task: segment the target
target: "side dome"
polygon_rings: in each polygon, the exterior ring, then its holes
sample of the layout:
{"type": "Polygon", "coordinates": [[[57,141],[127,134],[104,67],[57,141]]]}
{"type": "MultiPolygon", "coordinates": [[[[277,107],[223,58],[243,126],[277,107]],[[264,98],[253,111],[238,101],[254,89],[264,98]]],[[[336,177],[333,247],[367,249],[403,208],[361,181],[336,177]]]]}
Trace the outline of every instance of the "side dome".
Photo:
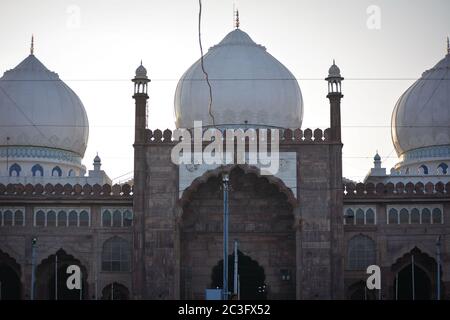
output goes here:
{"type": "MultiPolygon", "coordinates": [[[[282,64],[278,60],[268,53],[264,47],[255,43],[248,34],[237,28],[229,33],[219,44],[212,47],[204,57],[204,67],[210,81],[212,92],[212,103],[211,112],[216,126],[232,126],[247,125],[256,127],[269,126],[284,128],[301,128],[303,113],[303,103],[301,91],[297,81],[293,74],[282,64]]],[[[200,58],[184,74],[179,81],[176,89],[174,104],[177,128],[190,128],[194,127],[194,121],[202,121],[203,126],[213,125],[212,119],[209,108],[209,88],[202,70],[200,58]]]]}
{"type": "Polygon", "coordinates": [[[395,107],[392,115],[391,126],[392,140],[398,155],[404,160],[439,157],[450,157],[450,141],[450,53],[431,69],[424,72],[421,78],[414,83],[400,98],[395,107]]]}
{"type": "Polygon", "coordinates": [[[42,147],[48,149],[69,151],[79,157],[83,157],[87,146],[89,130],[88,119],[83,104],[77,95],[61,80],[57,74],[48,70],[32,53],[12,70],[6,71],[0,81],[0,138],[1,136],[0,147],[7,146],[42,147]]]}

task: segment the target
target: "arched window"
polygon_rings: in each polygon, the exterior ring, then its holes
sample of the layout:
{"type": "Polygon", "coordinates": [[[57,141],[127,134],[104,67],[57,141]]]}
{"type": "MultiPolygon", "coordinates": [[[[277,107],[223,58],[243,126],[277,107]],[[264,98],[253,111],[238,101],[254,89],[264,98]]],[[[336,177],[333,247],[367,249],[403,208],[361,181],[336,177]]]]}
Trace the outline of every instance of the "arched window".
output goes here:
{"type": "Polygon", "coordinates": [[[353,225],[354,223],[354,212],[351,208],[347,209],[345,215],[344,220],[345,218],[345,224],[348,225],[353,225]]]}
{"type": "Polygon", "coordinates": [[[57,166],[53,168],[52,171],[52,176],[56,176],[61,177],[62,175],[62,171],[59,166],[57,166]]]}
{"type": "Polygon", "coordinates": [[[417,208],[413,208],[411,211],[411,224],[420,224],[420,212],[417,208]]]}
{"type": "Polygon", "coordinates": [[[35,226],[45,226],[45,212],[41,210],[39,210],[35,215],[35,226]]]}
{"type": "Polygon", "coordinates": [[[17,163],[14,163],[14,164],[10,166],[9,172],[9,176],[13,177],[16,176],[16,177],[20,176],[21,168],[17,163]]]}
{"type": "Polygon", "coordinates": [[[74,172],[73,168],[72,170],[71,168],[68,173],[68,176],[71,177],[75,175],[74,172]]]}
{"type": "Polygon", "coordinates": [[[68,225],[71,226],[78,226],[78,215],[76,211],[71,211],[70,210],[69,215],[68,219],[69,221],[68,225]]]}
{"type": "Polygon", "coordinates": [[[419,174],[422,174],[427,175],[428,173],[428,167],[424,165],[421,165],[419,168],[419,174]]]}
{"type": "Polygon", "coordinates": [[[60,211],[58,212],[58,216],[57,223],[58,227],[67,227],[67,213],[64,211],[60,211]]]}
{"type": "Polygon", "coordinates": [[[422,224],[430,224],[431,222],[431,213],[429,209],[425,208],[422,211],[422,224]]]}
{"type": "Polygon", "coordinates": [[[396,209],[392,208],[389,211],[388,223],[391,224],[398,224],[398,211],[396,209]]]}
{"type": "Polygon", "coordinates": [[[356,225],[363,225],[364,223],[364,211],[361,209],[357,209],[356,214],[356,220],[355,218],[356,225]]]}
{"type": "Polygon", "coordinates": [[[409,224],[409,213],[407,209],[404,208],[400,210],[400,224],[409,224]]]}
{"type": "Polygon", "coordinates": [[[84,210],[80,212],[80,218],[79,216],[80,222],[80,227],[88,227],[89,225],[89,215],[87,211],[84,210]]]}
{"type": "Polygon", "coordinates": [[[434,208],[432,212],[432,223],[435,224],[441,224],[442,222],[442,213],[440,209],[436,208],[434,208]]]}
{"type": "Polygon", "coordinates": [[[13,224],[13,215],[12,211],[8,210],[3,213],[3,225],[6,226],[12,226],[13,224]]]}
{"type": "Polygon", "coordinates": [[[43,176],[44,174],[43,168],[40,164],[36,164],[32,167],[31,172],[32,170],[32,175],[35,176],[43,176]]]}
{"type": "Polygon", "coordinates": [[[121,227],[122,225],[122,215],[120,211],[119,210],[115,210],[113,214],[113,227],[121,227]]]}
{"type": "Polygon", "coordinates": [[[56,212],[52,210],[47,212],[47,226],[51,227],[55,227],[56,225],[56,212]]]}
{"type": "Polygon", "coordinates": [[[111,227],[111,222],[112,222],[111,218],[111,214],[110,211],[106,210],[105,210],[102,215],[102,226],[107,227],[111,227]]]}
{"type": "Polygon", "coordinates": [[[441,163],[438,167],[438,173],[443,174],[447,174],[448,170],[448,165],[444,163],[441,163]]]}
{"type": "Polygon", "coordinates": [[[130,270],[130,247],[128,241],[118,237],[113,237],[105,242],[103,246],[102,255],[102,270],[106,271],[125,272],[130,270]]]}
{"type": "Polygon", "coordinates": [[[132,226],[132,222],[133,216],[131,211],[127,210],[123,212],[123,224],[125,227],[132,226]]]}
{"type": "Polygon", "coordinates": [[[369,208],[366,213],[366,224],[373,224],[371,225],[375,224],[375,215],[374,211],[370,208],[369,208]]]}
{"type": "Polygon", "coordinates": [[[22,211],[20,210],[16,210],[14,214],[14,225],[17,226],[23,226],[24,224],[24,215],[22,211]]]}
{"type": "Polygon", "coordinates": [[[376,249],[375,242],[370,238],[366,236],[362,235],[358,235],[349,240],[348,247],[348,269],[353,270],[364,270],[370,265],[375,264],[376,260],[376,249]]]}

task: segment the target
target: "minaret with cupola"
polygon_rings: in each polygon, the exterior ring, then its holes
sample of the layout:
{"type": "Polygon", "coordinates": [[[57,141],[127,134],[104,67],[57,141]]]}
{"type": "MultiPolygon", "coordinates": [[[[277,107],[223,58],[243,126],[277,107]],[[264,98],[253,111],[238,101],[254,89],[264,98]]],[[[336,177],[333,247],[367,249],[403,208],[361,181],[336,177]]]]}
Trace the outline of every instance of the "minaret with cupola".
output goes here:
{"type": "Polygon", "coordinates": [[[341,99],[343,98],[342,91],[341,82],[345,79],[341,76],[339,67],[336,65],[333,59],[333,64],[330,68],[328,77],[324,80],[328,81],[328,93],[327,97],[330,101],[330,137],[332,141],[341,141],[341,120],[340,109],[341,99]]]}
{"type": "Polygon", "coordinates": [[[135,100],[135,143],[140,143],[144,142],[145,138],[145,130],[147,126],[147,110],[148,90],[148,84],[151,80],[147,76],[147,72],[146,68],[142,64],[142,60],[140,66],[136,69],[135,76],[132,80],[134,84],[134,93],[133,97],[135,100]]]}
{"type": "Polygon", "coordinates": [[[140,66],[136,69],[135,76],[132,80],[134,84],[134,93],[133,97],[135,101],[135,132],[134,151],[133,208],[134,212],[133,231],[133,236],[137,244],[133,249],[133,258],[135,266],[135,271],[133,275],[134,298],[141,299],[145,296],[146,284],[144,255],[145,232],[145,200],[148,199],[146,193],[145,184],[147,173],[147,166],[145,161],[141,161],[146,158],[146,150],[145,145],[146,141],[147,119],[148,85],[150,81],[147,75],[147,71],[141,62],[140,66]]]}

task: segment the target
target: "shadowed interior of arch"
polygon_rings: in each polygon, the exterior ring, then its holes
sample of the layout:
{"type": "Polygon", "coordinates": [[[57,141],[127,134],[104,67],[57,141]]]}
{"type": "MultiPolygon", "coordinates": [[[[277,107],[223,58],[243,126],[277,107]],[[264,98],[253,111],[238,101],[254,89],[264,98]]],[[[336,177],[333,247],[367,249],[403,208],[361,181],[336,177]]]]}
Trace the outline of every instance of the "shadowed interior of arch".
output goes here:
{"type": "Polygon", "coordinates": [[[16,300],[21,299],[22,287],[20,279],[20,273],[21,275],[20,266],[12,257],[5,253],[0,250],[0,300],[16,300]]]}
{"type": "Polygon", "coordinates": [[[71,255],[67,254],[63,249],[59,249],[56,253],[43,260],[37,267],[36,272],[36,299],[61,300],[78,300],[88,298],[87,273],[87,269],[82,265],[80,261],[71,255]],[[70,274],[65,273],[69,265],[76,265],[80,267],[82,279],[82,291],[80,297],[80,290],[76,289],[68,290],[66,283],[70,274]],[[58,258],[56,265],[56,254],[58,258]]]}

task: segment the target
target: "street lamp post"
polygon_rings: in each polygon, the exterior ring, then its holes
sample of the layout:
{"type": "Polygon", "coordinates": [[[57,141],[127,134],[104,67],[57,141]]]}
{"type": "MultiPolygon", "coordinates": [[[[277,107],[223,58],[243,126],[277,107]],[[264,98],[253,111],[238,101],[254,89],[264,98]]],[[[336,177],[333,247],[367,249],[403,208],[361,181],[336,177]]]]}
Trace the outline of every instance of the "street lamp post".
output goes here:
{"type": "Polygon", "coordinates": [[[223,300],[228,300],[228,199],[229,177],[228,173],[224,173],[222,177],[223,183],[223,204],[224,208],[223,225],[223,300]]]}
{"type": "Polygon", "coordinates": [[[30,296],[31,300],[34,300],[35,290],[35,272],[36,254],[36,244],[37,240],[38,239],[34,238],[32,240],[32,253],[31,257],[32,259],[31,264],[32,262],[31,283],[31,294],[30,296]]]}
{"type": "Polygon", "coordinates": [[[436,243],[436,247],[437,265],[437,300],[440,300],[441,296],[441,292],[440,283],[441,282],[440,277],[441,251],[441,236],[438,236],[436,243]]]}

